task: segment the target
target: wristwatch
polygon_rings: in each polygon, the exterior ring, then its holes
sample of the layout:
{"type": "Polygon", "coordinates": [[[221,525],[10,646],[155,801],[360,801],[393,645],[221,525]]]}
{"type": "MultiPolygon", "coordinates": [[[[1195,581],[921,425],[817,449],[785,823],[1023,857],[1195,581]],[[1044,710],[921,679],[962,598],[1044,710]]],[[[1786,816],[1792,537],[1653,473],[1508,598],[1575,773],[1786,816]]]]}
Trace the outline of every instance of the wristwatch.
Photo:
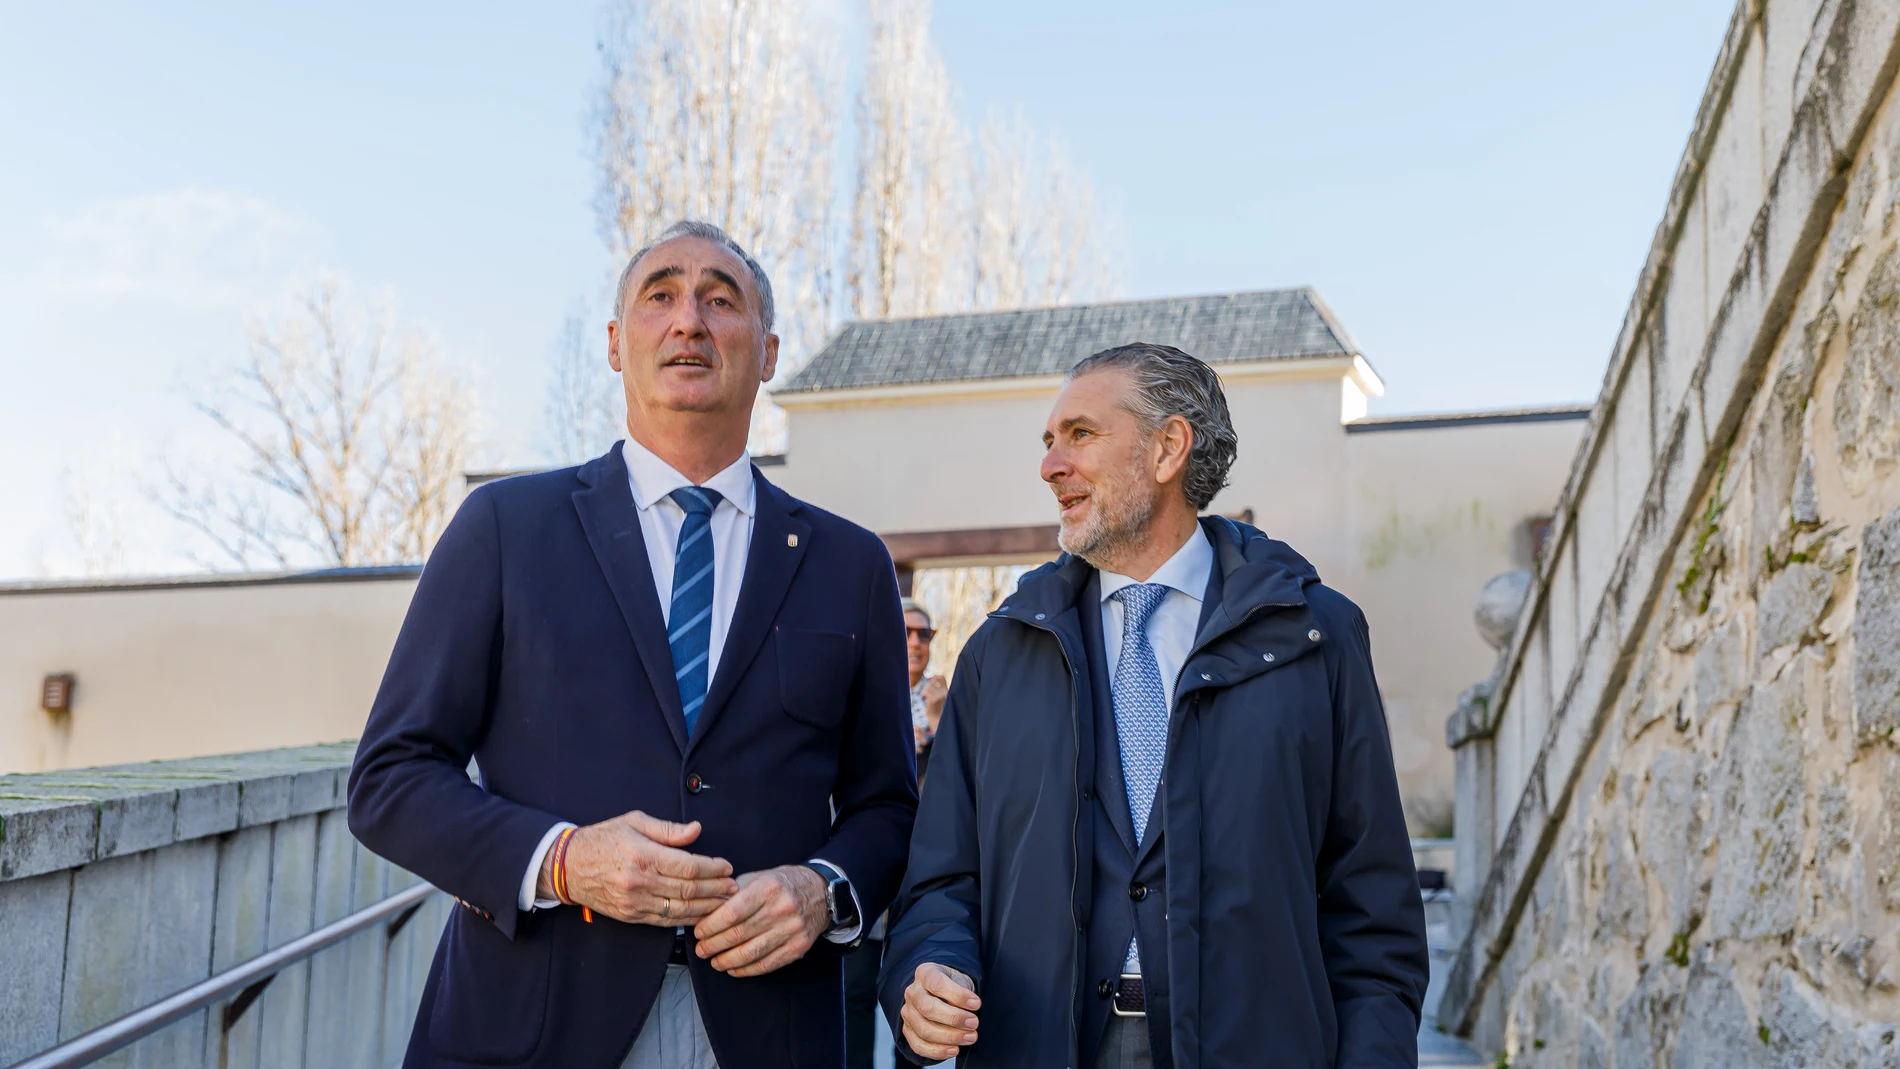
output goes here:
{"type": "Polygon", "coordinates": [[[808,862],[807,866],[815,871],[826,881],[825,898],[830,924],[826,934],[850,930],[858,926],[860,921],[858,907],[849,882],[841,872],[824,862],[808,862]]]}

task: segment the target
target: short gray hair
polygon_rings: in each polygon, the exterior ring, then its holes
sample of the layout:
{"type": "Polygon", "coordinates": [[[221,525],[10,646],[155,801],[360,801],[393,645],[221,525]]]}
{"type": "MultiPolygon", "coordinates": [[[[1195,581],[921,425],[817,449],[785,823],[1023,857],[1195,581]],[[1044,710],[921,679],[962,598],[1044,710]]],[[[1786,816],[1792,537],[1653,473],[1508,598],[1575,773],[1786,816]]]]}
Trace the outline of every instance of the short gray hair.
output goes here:
{"type": "Polygon", "coordinates": [[[901,609],[904,614],[916,613],[923,616],[926,621],[926,626],[934,628],[931,613],[922,603],[911,597],[902,597],[901,602],[901,609]]]}
{"type": "Polygon", "coordinates": [[[635,265],[660,244],[682,237],[695,237],[720,245],[735,255],[746,267],[754,279],[760,299],[757,311],[764,332],[771,333],[775,320],[775,306],[771,282],[757,261],[721,228],[711,223],[694,220],[682,220],[672,224],[630,257],[619,278],[612,317],[617,321],[622,313],[635,265]]]}
{"type": "Polygon", "coordinates": [[[1116,347],[1093,354],[1076,364],[1068,373],[1068,381],[1097,370],[1126,370],[1133,380],[1133,395],[1128,407],[1145,434],[1151,435],[1173,416],[1181,416],[1194,432],[1183,485],[1188,502],[1198,511],[1204,510],[1228,483],[1228,473],[1237,455],[1237,437],[1218,376],[1209,365],[1175,347],[1143,342],[1116,347]]]}

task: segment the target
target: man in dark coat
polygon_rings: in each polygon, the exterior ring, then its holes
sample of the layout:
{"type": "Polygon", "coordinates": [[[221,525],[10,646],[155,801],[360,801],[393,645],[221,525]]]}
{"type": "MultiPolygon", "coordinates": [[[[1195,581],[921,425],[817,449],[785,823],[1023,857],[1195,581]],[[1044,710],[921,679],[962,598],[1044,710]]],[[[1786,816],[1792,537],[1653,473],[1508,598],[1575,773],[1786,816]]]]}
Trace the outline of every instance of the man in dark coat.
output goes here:
{"type": "Polygon", "coordinates": [[[1428,965],[1422,910],[1363,615],[1293,550],[1246,525],[1199,514],[1224,485],[1238,444],[1215,372],[1176,348],[1141,344],[1097,353],[1072,370],[1047,424],[1042,475],[1058,499],[1064,557],[1030,574],[964,647],[954,678],[885,956],[880,999],[908,1054],[921,1062],[962,1055],[962,1066],[1358,1069],[1412,1066],[1428,965]]]}
{"type": "Polygon", "coordinates": [[[896,890],[916,803],[899,596],[893,566],[876,535],[781,492],[752,465],[745,446],[754,398],[776,363],[771,284],[755,260],[716,226],[678,223],[627,263],[609,330],[609,363],[625,380],[629,438],[587,465],[483,485],[465,501],[425,567],[359,746],[349,788],[349,826],[365,845],[461,899],[443,935],[422,995],[404,1065],[417,1069],[504,1065],[576,1069],[752,1069],[843,1065],[841,960],[896,890]]]}

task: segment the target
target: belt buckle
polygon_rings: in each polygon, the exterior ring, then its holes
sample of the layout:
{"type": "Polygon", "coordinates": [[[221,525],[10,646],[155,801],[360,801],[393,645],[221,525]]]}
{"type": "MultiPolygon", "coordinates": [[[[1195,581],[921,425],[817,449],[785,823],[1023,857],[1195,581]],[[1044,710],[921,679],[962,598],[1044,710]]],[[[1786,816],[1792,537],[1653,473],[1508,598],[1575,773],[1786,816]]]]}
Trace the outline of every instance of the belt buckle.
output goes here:
{"type": "Polygon", "coordinates": [[[1141,1018],[1146,1016],[1145,1007],[1145,991],[1141,974],[1120,974],[1120,982],[1115,990],[1111,1005],[1112,1015],[1128,1018],[1141,1018]],[[1125,992],[1131,993],[1134,1009],[1124,1009],[1123,997],[1125,992]]]}

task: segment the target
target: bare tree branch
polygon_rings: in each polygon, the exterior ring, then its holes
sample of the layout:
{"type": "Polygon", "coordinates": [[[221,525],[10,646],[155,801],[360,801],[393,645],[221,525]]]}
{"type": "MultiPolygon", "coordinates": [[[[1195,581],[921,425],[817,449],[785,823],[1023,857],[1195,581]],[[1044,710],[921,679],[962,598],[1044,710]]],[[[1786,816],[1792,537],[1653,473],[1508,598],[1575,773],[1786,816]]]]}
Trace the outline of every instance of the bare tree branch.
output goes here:
{"type": "Polygon", "coordinates": [[[237,446],[243,461],[234,476],[195,482],[173,465],[157,498],[159,505],[205,541],[225,566],[253,568],[262,560],[282,569],[304,562],[345,567],[421,561],[449,519],[452,499],[469,450],[475,413],[469,388],[441,371],[431,342],[417,335],[395,339],[390,315],[346,306],[336,279],[317,282],[294,313],[251,325],[247,359],[221,387],[197,401],[196,407],[237,446]]]}

